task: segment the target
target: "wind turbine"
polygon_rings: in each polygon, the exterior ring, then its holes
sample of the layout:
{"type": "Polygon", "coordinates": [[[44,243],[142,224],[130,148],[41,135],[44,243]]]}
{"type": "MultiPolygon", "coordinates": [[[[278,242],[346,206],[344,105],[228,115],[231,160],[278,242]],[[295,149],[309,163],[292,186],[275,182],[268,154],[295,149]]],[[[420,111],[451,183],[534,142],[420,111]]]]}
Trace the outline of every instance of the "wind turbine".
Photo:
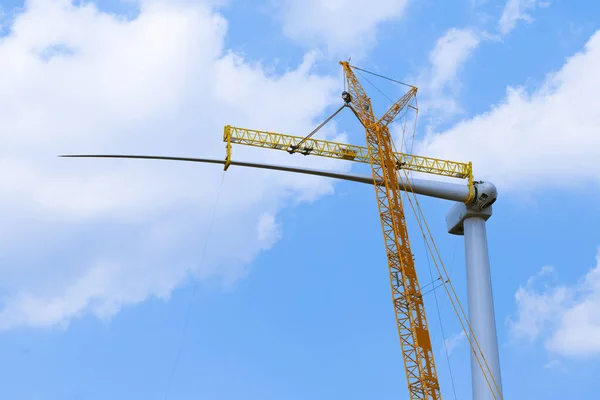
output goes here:
{"type": "MultiPolygon", "coordinates": [[[[416,107],[410,103],[416,98],[417,87],[409,85],[409,91],[393,104],[381,118],[375,117],[370,100],[354,74],[353,69],[364,71],[345,62],[340,62],[344,69],[348,90],[341,93],[345,104],[306,137],[299,137],[268,132],[225,126],[223,139],[226,143],[227,155],[226,160],[174,157],[129,155],[69,155],[64,157],[122,158],[151,159],[223,164],[225,171],[231,165],[306,174],[364,183],[375,186],[386,247],[394,307],[411,400],[437,400],[441,397],[421,293],[410,248],[399,191],[409,191],[415,194],[457,202],[445,216],[449,234],[464,236],[468,303],[468,330],[460,319],[471,346],[471,368],[473,400],[498,400],[503,399],[487,240],[486,223],[492,214],[492,205],[497,199],[497,189],[491,182],[473,181],[472,165],[396,152],[388,127],[403,110],[416,107]],[[303,154],[369,163],[374,173],[370,176],[260,163],[232,161],[230,148],[233,143],[303,154]],[[350,108],[366,130],[368,147],[356,146],[314,139],[310,137],[344,108],[350,108]],[[412,178],[405,171],[421,172],[469,180],[468,185],[412,178]]],[[[447,293],[451,294],[444,282],[447,293]]]]}

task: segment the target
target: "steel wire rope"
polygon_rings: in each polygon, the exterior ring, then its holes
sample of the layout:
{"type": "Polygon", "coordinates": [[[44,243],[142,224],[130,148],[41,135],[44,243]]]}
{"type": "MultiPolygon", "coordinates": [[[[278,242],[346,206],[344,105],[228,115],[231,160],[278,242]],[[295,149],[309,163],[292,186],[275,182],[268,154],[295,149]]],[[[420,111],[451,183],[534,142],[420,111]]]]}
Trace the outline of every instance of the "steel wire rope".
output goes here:
{"type": "Polygon", "coordinates": [[[366,70],[355,66],[350,66],[353,68],[357,70],[362,71],[381,78],[389,80],[393,82],[397,83],[413,88],[414,86],[385,76],[366,70]]]}
{"type": "Polygon", "coordinates": [[[359,75],[362,77],[378,91],[387,99],[393,104],[395,102],[389,97],[381,90],[367,78],[362,74],[359,71],[359,75]]]}
{"type": "MultiPolygon", "coordinates": [[[[402,152],[409,153],[408,150],[408,146],[405,146],[406,126],[408,120],[407,115],[408,117],[408,109],[407,111],[404,115],[405,117],[403,123],[404,121],[402,128],[402,134],[401,145],[400,147],[402,152]]],[[[413,135],[413,142],[414,140],[414,133],[413,135]]]]}
{"type": "Polygon", "coordinates": [[[412,154],[413,152],[414,145],[415,141],[416,129],[417,121],[419,112],[418,109],[418,99],[416,95],[414,97],[415,101],[415,105],[414,107],[415,113],[415,117],[413,131],[411,147],[411,149],[409,153],[412,154]]]}
{"type": "MultiPolygon", "coordinates": [[[[184,324],[173,366],[168,380],[164,399],[168,399],[170,392],[173,379],[180,356],[188,326],[190,317],[198,287],[198,279],[195,279],[191,298],[189,302],[184,324]]],[[[218,189],[215,203],[209,224],[206,238],[203,249],[201,253],[198,265],[201,266],[205,256],[211,236],[212,231],[217,211],[225,175],[225,171],[223,171],[220,183],[218,189]]]]}
{"type": "Polygon", "coordinates": [[[296,145],[295,146],[291,146],[290,154],[292,154],[296,152],[300,147],[300,145],[304,143],[305,141],[309,139],[326,124],[339,113],[343,109],[349,105],[345,104],[344,104],[336,111],[324,121],[305,137],[296,145]]]}

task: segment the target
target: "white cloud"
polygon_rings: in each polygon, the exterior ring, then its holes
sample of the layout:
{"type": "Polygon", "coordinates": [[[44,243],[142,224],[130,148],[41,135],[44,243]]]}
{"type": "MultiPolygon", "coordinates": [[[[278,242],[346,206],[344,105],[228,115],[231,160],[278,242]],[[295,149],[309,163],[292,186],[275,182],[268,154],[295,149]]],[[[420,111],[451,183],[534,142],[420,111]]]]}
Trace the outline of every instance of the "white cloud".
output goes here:
{"type": "Polygon", "coordinates": [[[533,19],[527,12],[536,8],[537,7],[544,7],[548,5],[548,3],[540,0],[508,0],[503,10],[499,23],[500,33],[506,34],[513,30],[519,20],[523,20],[527,22],[532,22],[533,19]]]}
{"type": "Polygon", "coordinates": [[[480,40],[473,30],[469,29],[461,29],[451,28],[442,37],[438,39],[435,46],[428,56],[432,65],[432,76],[431,87],[435,90],[440,90],[446,85],[456,80],[457,72],[462,65],[468,58],[471,53],[477,46],[480,40]]]}
{"type": "Polygon", "coordinates": [[[262,214],[259,219],[257,229],[258,239],[267,243],[273,243],[279,239],[281,234],[281,228],[279,224],[278,225],[275,219],[275,216],[268,214],[262,214]]]}
{"type": "Polygon", "coordinates": [[[466,341],[466,336],[464,332],[464,331],[461,332],[449,338],[444,340],[445,344],[445,348],[444,351],[447,351],[448,358],[450,356],[455,349],[459,347],[462,343],[466,341]]]}
{"type": "MultiPolygon", "coordinates": [[[[471,28],[451,28],[440,37],[429,54],[429,66],[417,78],[417,83],[423,99],[420,108],[422,112],[430,114],[431,124],[429,128],[434,127],[437,122],[442,122],[453,116],[464,112],[457,100],[461,85],[458,75],[459,71],[469,59],[474,51],[485,41],[491,41],[495,42],[501,40],[501,36],[492,34],[482,31],[477,31],[471,28]]],[[[533,21],[526,11],[538,7],[546,7],[548,3],[537,0],[508,0],[499,23],[501,33],[506,34],[515,27],[517,21],[521,19],[533,21]]],[[[480,5],[484,2],[478,1],[471,1],[471,5],[475,7],[480,5]]]]}
{"type": "Polygon", "coordinates": [[[459,71],[479,44],[482,38],[474,30],[467,28],[461,29],[451,28],[440,37],[429,54],[429,60],[430,66],[417,79],[419,89],[423,99],[420,104],[420,110],[425,112],[434,111],[440,119],[453,115],[461,111],[460,107],[455,98],[460,88],[458,76],[459,71]]]}
{"type": "Polygon", "coordinates": [[[582,283],[573,289],[577,296],[575,300],[560,317],[559,326],[547,343],[549,349],[561,354],[583,356],[600,354],[600,252],[597,257],[596,264],[585,277],[582,283]]]}
{"type": "Polygon", "coordinates": [[[557,359],[553,359],[544,364],[544,368],[549,369],[559,369],[563,371],[566,371],[566,367],[565,366],[562,362],[557,359]]]}
{"type": "Polygon", "coordinates": [[[530,93],[524,88],[508,88],[506,97],[502,102],[483,114],[462,121],[446,131],[429,135],[418,145],[418,154],[460,161],[472,160],[476,179],[492,180],[502,192],[521,190],[522,194],[541,187],[574,187],[588,183],[600,184],[600,137],[597,133],[597,128],[600,124],[600,114],[593,94],[600,90],[600,75],[596,72],[600,66],[600,31],[590,38],[583,51],[569,58],[558,72],[548,75],[542,86],[530,93]]]}
{"type": "Polygon", "coordinates": [[[551,352],[561,356],[579,357],[600,355],[600,250],[596,258],[596,264],[577,284],[570,286],[545,284],[540,290],[533,286],[539,281],[541,274],[530,279],[524,287],[519,288],[516,294],[517,308],[517,317],[509,323],[511,334],[518,339],[544,339],[545,347],[551,352]]]}
{"type": "Polygon", "coordinates": [[[378,24],[399,19],[403,16],[408,0],[285,0],[280,6],[280,18],[282,22],[284,34],[301,43],[312,47],[324,45],[330,55],[346,58],[351,56],[356,59],[363,56],[365,51],[375,43],[378,24]]]}
{"type": "Polygon", "coordinates": [[[538,338],[545,329],[550,319],[563,312],[565,304],[569,301],[570,291],[564,287],[554,287],[550,289],[547,285],[542,291],[537,292],[534,286],[542,277],[555,274],[553,268],[546,266],[535,276],[530,278],[524,287],[520,287],[515,294],[515,298],[518,308],[517,320],[510,322],[511,332],[516,338],[525,339],[532,341],[538,338]]]}
{"type": "MultiPolygon", "coordinates": [[[[227,124],[299,134],[311,131],[327,105],[336,100],[339,80],[310,72],[314,57],[309,53],[299,67],[282,75],[265,74],[260,65],[252,64],[222,48],[228,23],[204,3],[154,1],[142,2],[139,17],[129,21],[99,12],[93,5],[73,6],[69,0],[29,1],[27,10],[15,18],[10,35],[0,39],[0,194],[0,260],[0,329],[61,324],[86,312],[107,319],[123,306],[137,303],[152,296],[165,298],[191,272],[200,278],[217,277],[230,282],[243,275],[247,266],[259,251],[271,247],[281,231],[274,219],[283,207],[302,201],[311,201],[332,191],[331,182],[320,178],[231,168],[225,174],[216,221],[210,235],[207,231],[223,172],[221,166],[130,160],[57,159],[56,155],[67,153],[124,153],[224,157],[223,126],[227,124]],[[200,266],[201,250],[208,239],[210,244],[200,266]]],[[[347,168],[334,161],[247,148],[234,148],[234,158],[335,169],[347,168]]],[[[330,125],[323,134],[332,137],[335,129],[330,125]]]]}
{"type": "MultiPolygon", "coordinates": [[[[443,122],[452,117],[463,112],[457,98],[461,88],[461,84],[458,74],[462,68],[482,42],[489,41],[495,42],[501,40],[500,36],[468,28],[450,28],[438,39],[429,54],[429,65],[416,79],[422,97],[420,111],[428,115],[430,122],[428,129],[434,128],[437,122],[443,122]]],[[[509,0],[505,7],[500,21],[501,33],[506,34],[513,29],[519,19],[532,20],[524,11],[538,6],[543,8],[547,3],[539,1],[521,0],[509,0]]],[[[484,1],[477,0],[470,3],[475,7],[481,5],[484,1]]]]}

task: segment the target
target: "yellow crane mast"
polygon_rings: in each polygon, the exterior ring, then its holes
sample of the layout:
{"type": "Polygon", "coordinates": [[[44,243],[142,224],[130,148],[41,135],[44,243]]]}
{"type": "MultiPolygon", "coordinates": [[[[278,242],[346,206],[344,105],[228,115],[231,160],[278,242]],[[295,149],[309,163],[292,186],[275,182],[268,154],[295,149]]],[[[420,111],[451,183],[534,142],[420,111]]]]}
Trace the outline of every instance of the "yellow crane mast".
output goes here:
{"type": "Polygon", "coordinates": [[[388,126],[416,94],[417,89],[413,87],[386,112],[379,120],[375,119],[370,101],[351,68],[348,62],[342,62],[350,96],[349,100],[366,131],[366,138],[372,172],[386,249],[393,303],[396,316],[397,327],[402,349],[408,385],[411,399],[424,399],[439,400],[441,396],[422,296],[418,281],[406,225],[397,166],[394,155],[395,151],[388,126]],[[384,185],[378,185],[376,181],[382,181],[384,185]]]}
{"type": "Polygon", "coordinates": [[[231,160],[231,147],[233,143],[281,150],[368,163],[371,167],[386,249],[392,298],[400,340],[408,386],[411,400],[441,400],[440,389],[423,301],[410,244],[402,201],[399,173],[401,169],[468,179],[471,196],[473,196],[473,181],[471,164],[455,162],[411,155],[396,152],[388,126],[410,103],[416,97],[417,87],[410,87],[408,92],[392,105],[379,120],[374,115],[371,102],[354,73],[353,68],[348,62],[340,62],[343,68],[348,90],[343,92],[344,107],[350,107],[365,129],[367,147],[355,146],[321,140],[310,139],[311,134],[306,138],[269,132],[226,126],[224,132],[224,140],[227,144],[226,170],[231,160]]]}

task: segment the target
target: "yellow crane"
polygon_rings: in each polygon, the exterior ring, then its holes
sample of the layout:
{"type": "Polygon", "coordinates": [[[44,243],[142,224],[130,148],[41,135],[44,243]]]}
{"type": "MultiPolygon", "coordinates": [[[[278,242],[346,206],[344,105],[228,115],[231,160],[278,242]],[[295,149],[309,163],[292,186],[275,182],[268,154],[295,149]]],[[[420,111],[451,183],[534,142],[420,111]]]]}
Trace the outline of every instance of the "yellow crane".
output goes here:
{"type": "Polygon", "coordinates": [[[226,126],[224,136],[227,147],[226,170],[231,159],[231,143],[284,150],[291,152],[300,151],[306,154],[370,163],[379,210],[387,257],[392,298],[404,361],[407,381],[411,399],[441,399],[440,389],[423,301],[409,239],[401,196],[399,169],[403,169],[469,179],[472,188],[471,164],[467,164],[403,154],[396,152],[388,126],[416,96],[417,88],[413,87],[389,108],[383,116],[376,119],[371,102],[354,73],[352,66],[347,62],[340,62],[343,68],[348,90],[341,95],[346,104],[350,106],[365,129],[367,147],[352,146],[338,143],[226,126]]]}
{"type": "MultiPolygon", "coordinates": [[[[362,87],[353,70],[358,68],[346,62],[340,62],[343,68],[347,90],[342,93],[344,105],[306,137],[302,137],[225,125],[223,138],[226,143],[226,157],[224,161],[209,159],[155,156],[115,155],[68,155],[63,157],[139,158],[218,163],[224,164],[225,171],[231,165],[244,165],[264,168],[258,164],[231,161],[232,144],[238,144],[351,161],[370,164],[386,250],[392,299],[401,346],[409,393],[411,400],[441,400],[441,393],[424,306],[423,295],[420,288],[408,234],[401,191],[412,191],[410,180],[400,176],[401,171],[405,174],[409,171],[432,174],[468,180],[468,189],[465,204],[477,203],[471,163],[463,163],[397,152],[388,127],[402,111],[410,107],[416,98],[417,88],[413,86],[378,119],[374,114],[371,101],[362,87]],[[365,129],[367,147],[315,139],[310,137],[345,107],[350,108],[365,129]]],[[[472,354],[480,369],[493,399],[502,399],[501,390],[485,358],[443,265],[441,270],[434,259],[449,298],[469,342],[472,354]]],[[[294,168],[281,167],[277,169],[294,171],[294,168]]],[[[322,176],[332,176],[336,174],[327,173],[322,176]]],[[[434,253],[428,244],[429,252],[434,253]]],[[[419,220],[420,228],[425,231],[419,220]]]]}
{"type": "MultiPolygon", "coordinates": [[[[392,299],[403,357],[410,399],[439,400],[441,395],[421,289],[418,282],[414,259],[411,249],[401,194],[402,178],[399,174],[401,170],[427,173],[468,180],[469,194],[466,204],[474,197],[472,163],[463,163],[401,153],[396,151],[388,126],[406,107],[413,107],[411,103],[416,97],[417,88],[413,86],[379,118],[374,115],[371,101],[353,71],[354,67],[347,62],[341,61],[347,90],[341,94],[345,104],[307,137],[302,137],[236,127],[228,125],[223,129],[227,152],[224,167],[226,171],[231,163],[232,144],[237,144],[352,161],[370,164],[386,250],[392,299]],[[313,134],[344,107],[351,109],[365,129],[367,147],[358,146],[310,138],[313,134]]],[[[467,322],[463,327],[468,333],[472,349],[479,347],[467,322]]],[[[474,350],[481,369],[488,376],[485,360],[474,350]]],[[[490,387],[496,383],[485,377],[490,387]]]]}

